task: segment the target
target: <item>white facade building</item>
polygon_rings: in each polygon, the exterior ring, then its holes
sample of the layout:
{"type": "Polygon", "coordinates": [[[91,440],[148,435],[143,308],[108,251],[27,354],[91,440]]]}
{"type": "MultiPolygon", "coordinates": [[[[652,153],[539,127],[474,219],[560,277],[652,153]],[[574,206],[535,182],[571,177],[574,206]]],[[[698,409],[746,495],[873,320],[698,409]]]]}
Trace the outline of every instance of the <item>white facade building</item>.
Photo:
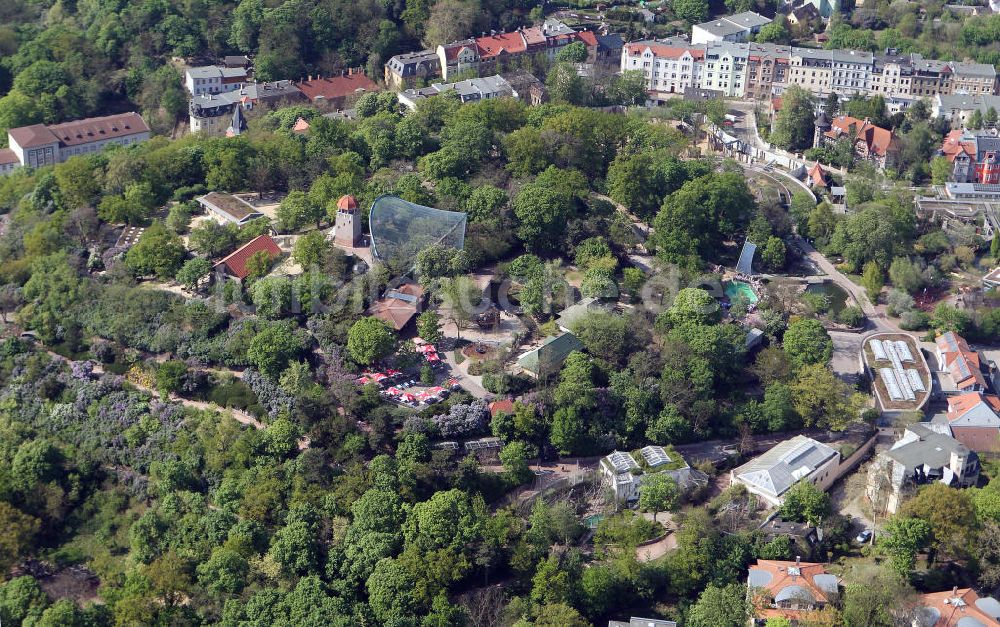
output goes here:
{"type": "Polygon", "coordinates": [[[757,34],[764,25],[770,24],[772,20],[754,12],[748,11],[692,26],[691,44],[701,44],[726,41],[731,42],[745,42],[750,40],[752,36],[757,34]]]}
{"type": "Polygon", "coordinates": [[[201,66],[187,69],[185,73],[185,87],[192,96],[198,96],[204,94],[217,94],[237,90],[243,84],[248,83],[248,73],[244,67],[201,66]]]}
{"type": "Polygon", "coordinates": [[[8,149],[0,150],[0,173],[7,173],[20,166],[38,167],[60,163],[74,156],[99,152],[108,144],[129,145],[150,139],[150,129],[138,113],[131,112],[122,114],[85,119],[53,125],[37,124],[8,130],[8,149]]]}
{"type": "Polygon", "coordinates": [[[663,93],[671,93],[684,94],[688,89],[697,88],[701,81],[701,71],[705,54],[703,47],[685,47],[669,45],[653,41],[641,41],[625,45],[622,50],[621,71],[642,71],[646,78],[647,90],[663,93]]]}

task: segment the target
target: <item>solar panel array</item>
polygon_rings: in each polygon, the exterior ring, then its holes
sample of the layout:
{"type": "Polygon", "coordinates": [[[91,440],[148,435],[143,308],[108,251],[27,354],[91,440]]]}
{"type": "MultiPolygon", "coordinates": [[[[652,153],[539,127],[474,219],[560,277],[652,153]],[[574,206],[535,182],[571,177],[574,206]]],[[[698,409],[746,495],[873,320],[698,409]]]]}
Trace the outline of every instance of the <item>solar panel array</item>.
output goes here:
{"type": "Polygon", "coordinates": [[[876,360],[887,360],[888,358],[884,348],[881,340],[874,339],[870,341],[870,345],[873,351],[876,360]]]}

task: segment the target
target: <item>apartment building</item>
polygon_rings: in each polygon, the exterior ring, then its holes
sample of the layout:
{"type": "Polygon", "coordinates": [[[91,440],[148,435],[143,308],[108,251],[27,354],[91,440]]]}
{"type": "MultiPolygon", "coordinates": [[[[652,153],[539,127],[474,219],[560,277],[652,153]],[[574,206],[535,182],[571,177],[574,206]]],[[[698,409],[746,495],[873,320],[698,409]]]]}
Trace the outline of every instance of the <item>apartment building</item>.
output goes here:
{"type": "Polygon", "coordinates": [[[868,93],[873,64],[873,54],[850,50],[823,50],[793,47],[790,54],[788,84],[797,85],[817,95],[823,96],[832,93],[847,95],[868,93]]]}
{"type": "Polygon", "coordinates": [[[448,84],[435,83],[428,87],[417,89],[410,89],[398,93],[397,97],[400,103],[411,110],[415,110],[418,102],[446,91],[454,91],[462,103],[506,97],[518,98],[520,96],[503,77],[497,75],[489,77],[475,78],[448,84]]]}
{"type": "Polygon", "coordinates": [[[300,101],[306,97],[292,81],[284,80],[274,82],[252,83],[244,86],[238,91],[216,94],[203,94],[192,99],[189,104],[189,122],[191,131],[213,136],[237,135],[246,127],[242,109],[252,109],[256,104],[300,101]]]}
{"type": "Polygon", "coordinates": [[[716,91],[725,97],[742,98],[744,95],[748,61],[750,51],[749,44],[723,42],[709,43],[706,47],[702,77],[701,88],[716,91]]]}
{"type": "Polygon", "coordinates": [[[950,121],[954,128],[964,127],[971,115],[978,110],[984,116],[991,107],[1000,113],[1000,96],[985,94],[976,95],[964,94],[936,94],[931,101],[931,113],[933,117],[942,117],[950,121]]]}
{"type": "Polygon", "coordinates": [[[212,65],[190,68],[185,71],[185,87],[192,96],[198,96],[202,94],[218,94],[237,90],[244,84],[248,82],[248,73],[245,67],[221,67],[212,65]]]}
{"type": "Polygon", "coordinates": [[[395,55],[385,64],[384,76],[385,82],[391,89],[400,90],[414,87],[418,81],[436,78],[441,75],[441,65],[439,56],[435,50],[425,50],[417,52],[395,55]]]}
{"type": "Polygon", "coordinates": [[[705,56],[704,48],[675,46],[653,41],[641,41],[624,45],[622,51],[621,70],[626,71],[642,70],[646,78],[648,90],[654,92],[683,94],[686,90],[701,86],[700,74],[705,56]]]}
{"type": "Polygon", "coordinates": [[[909,55],[897,55],[893,49],[883,54],[874,55],[869,84],[869,93],[886,97],[909,97],[911,93],[911,86],[913,69],[909,55]]]}
{"type": "Polygon", "coordinates": [[[150,129],[138,113],[130,112],[115,115],[83,119],[54,125],[37,124],[8,130],[8,148],[0,150],[0,174],[6,174],[19,167],[40,167],[60,163],[74,156],[98,152],[110,144],[126,146],[150,139],[150,129]]]}
{"type": "Polygon", "coordinates": [[[790,48],[786,46],[779,46],[772,44],[750,44],[744,92],[746,98],[756,100],[769,100],[773,95],[780,94],[786,84],[789,65],[790,48]]]}

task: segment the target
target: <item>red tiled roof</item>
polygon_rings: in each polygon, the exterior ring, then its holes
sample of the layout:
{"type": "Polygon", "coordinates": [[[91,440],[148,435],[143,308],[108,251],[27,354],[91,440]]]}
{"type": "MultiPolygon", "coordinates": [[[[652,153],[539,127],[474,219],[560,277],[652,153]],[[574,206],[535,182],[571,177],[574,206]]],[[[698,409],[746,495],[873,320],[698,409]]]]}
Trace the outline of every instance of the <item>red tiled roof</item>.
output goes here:
{"type": "Polygon", "coordinates": [[[293,127],[291,131],[298,133],[303,133],[307,131],[312,126],[303,118],[299,117],[293,127]]]}
{"type": "Polygon", "coordinates": [[[867,120],[861,120],[848,116],[838,116],[831,121],[831,130],[824,134],[835,140],[843,135],[854,136],[859,140],[864,141],[869,152],[883,157],[889,152],[898,149],[898,140],[892,131],[874,125],[867,120]]]}
{"type": "Polygon", "coordinates": [[[969,623],[970,625],[979,624],[989,627],[995,627],[1000,626],[996,616],[983,611],[978,604],[980,598],[976,592],[970,588],[939,592],[920,595],[920,603],[922,607],[935,609],[938,616],[937,621],[932,624],[928,623],[929,627],[955,627],[969,623]],[[963,621],[964,618],[970,618],[976,622],[963,621]]]}
{"type": "Polygon", "coordinates": [[[509,399],[503,399],[489,403],[489,410],[492,417],[499,413],[513,414],[514,410],[514,402],[509,399]]]}
{"type": "Polygon", "coordinates": [[[578,39],[588,47],[596,47],[598,44],[596,36],[593,32],[589,31],[581,31],[576,33],[578,39]]]}
{"type": "Polygon", "coordinates": [[[526,51],[526,45],[524,40],[519,32],[512,32],[476,38],[475,42],[478,47],[481,58],[487,59],[495,57],[503,53],[512,54],[520,53],[526,51]]]}
{"type": "Polygon", "coordinates": [[[939,365],[947,368],[958,389],[965,389],[977,384],[985,389],[986,383],[980,369],[980,360],[978,352],[971,350],[966,340],[956,333],[950,332],[937,337],[936,342],[944,363],[939,365]]]}
{"type": "Polygon", "coordinates": [[[522,30],[521,32],[527,45],[532,46],[545,45],[546,39],[540,27],[530,27],[522,30]]]}
{"type": "Polygon", "coordinates": [[[753,589],[754,602],[757,618],[765,618],[781,616],[802,618],[804,610],[792,610],[790,615],[787,610],[770,607],[772,599],[787,588],[801,588],[811,596],[820,606],[832,602],[826,591],[816,583],[815,578],[820,575],[827,575],[824,565],[819,563],[798,562],[758,559],[755,565],[750,566],[751,571],[757,570],[767,572],[770,576],[768,583],[762,587],[753,589]]]}
{"type": "Polygon", "coordinates": [[[42,124],[36,124],[32,125],[10,129],[8,131],[9,136],[22,148],[30,148],[53,143],[59,141],[57,137],[50,131],[48,127],[42,124]]]}
{"type": "Polygon", "coordinates": [[[987,405],[995,412],[1000,412],[1000,398],[994,395],[985,395],[978,392],[973,392],[950,397],[948,400],[948,408],[947,417],[950,422],[962,417],[969,411],[983,403],[987,405]]]}
{"type": "Polygon", "coordinates": [[[20,163],[15,152],[9,148],[5,148],[0,150],[0,165],[8,165],[14,163],[20,163]]]}
{"type": "Polygon", "coordinates": [[[827,187],[827,175],[818,162],[809,170],[808,175],[816,186],[823,187],[827,187]]]}
{"type": "Polygon", "coordinates": [[[150,130],[141,116],[134,112],[80,120],[48,126],[49,131],[61,141],[63,145],[70,146],[84,144],[91,142],[149,132],[150,130]]]}
{"type": "Polygon", "coordinates": [[[406,325],[417,313],[417,309],[415,305],[399,299],[393,298],[388,298],[377,301],[371,306],[370,311],[371,315],[384,321],[391,325],[397,331],[403,329],[406,325]]]}
{"type": "Polygon", "coordinates": [[[337,204],[338,209],[343,210],[358,209],[358,204],[356,198],[352,195],[343,195],[338,201],[337,204]]]}
{"type": "Polygon", "coordinates": [[[944,155],[949,161],[953,161],[957,155],[964,153],[968,155],[974,159],[976,154],[976,147],[975,142],[965,141],[961,141],[964,134],[962,130],[958,129],[950,132],[946,135],[942,144],[941,149],[944,155]]]}
{"type": "Polygon", "coordinates": [[[310,100],[320,98],[331,100],[345,97],[361,91],[379,91],[379,86],[361,72],[354,73],[342,76],[321,77],[296,83],[296,87],[310,100]]]}
{"type": "Polygon", "coordinates": [[[269,235],[261,235],[241,247],[217,263],[216,267],[225,266],[229,273],[238,278],[243,279],[248,275],[246,264],[250,257],[256,253],[263,251],[268,253],[272,260],[280,256],[281,250],[269,235]]]}
{"type": "Polygon", "coordinates": [[[469,49],[474,51],[478,56],[478,48],[474,39],[469,39],[443,46],[445,53],[446,60],[452,60],[456,59],[462,50],[469,49]]]}
{"type": "Polygon", "coordinates": [[[686,52],[690,54],[695,60],[704,59],[704,50],[684,48],[655,43],[633,43],[625,45],[629,55],[634,56],[641,55],[647,48],[658,58],[680,58],[686,52]]]}

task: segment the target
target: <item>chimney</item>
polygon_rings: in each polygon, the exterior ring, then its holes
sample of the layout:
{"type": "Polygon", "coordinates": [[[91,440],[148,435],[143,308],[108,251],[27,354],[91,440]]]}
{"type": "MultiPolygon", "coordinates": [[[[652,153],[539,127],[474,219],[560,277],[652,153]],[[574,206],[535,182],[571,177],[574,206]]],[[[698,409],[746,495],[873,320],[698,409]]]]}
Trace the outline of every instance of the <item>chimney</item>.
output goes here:
{"type": "Polygon", "coordinates": [[[796,558],[795,563],[796,561],[796,567],[800,567],[800,560],[801,560],[800,556],[797,555],[796,558]]]}
{"type": "Polygon", "coordinates": [[[957,598],[958,596],[958,585],[954,586],[952,592],[952,596],[953,598],[957,598]]]}

